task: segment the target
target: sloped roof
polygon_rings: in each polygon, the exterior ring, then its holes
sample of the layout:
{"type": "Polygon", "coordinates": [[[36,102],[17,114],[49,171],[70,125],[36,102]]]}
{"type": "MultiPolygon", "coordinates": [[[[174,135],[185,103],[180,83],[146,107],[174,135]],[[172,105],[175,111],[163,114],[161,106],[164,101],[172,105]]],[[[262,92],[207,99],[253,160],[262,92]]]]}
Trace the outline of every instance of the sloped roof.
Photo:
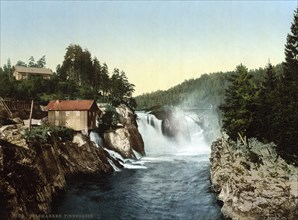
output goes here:
{"type": "Polygon", "coordinates": [[[27,67],[20,66],[15,66],[15,71],[23,73],[41,74],[51,74],[52,76],[53,72],[50,69],[44,68],[27,67]]]}
{"type": "MultiPolygon", "coordinates": [[[[48,111],[54,110],[57,111],[79,111],[90,110],[92,106],[95,102],[94,100],[53,100],[49,102],[47,106],[48,111]]],[[[94,105],[98,108],[96,104],[94,105]]]]}

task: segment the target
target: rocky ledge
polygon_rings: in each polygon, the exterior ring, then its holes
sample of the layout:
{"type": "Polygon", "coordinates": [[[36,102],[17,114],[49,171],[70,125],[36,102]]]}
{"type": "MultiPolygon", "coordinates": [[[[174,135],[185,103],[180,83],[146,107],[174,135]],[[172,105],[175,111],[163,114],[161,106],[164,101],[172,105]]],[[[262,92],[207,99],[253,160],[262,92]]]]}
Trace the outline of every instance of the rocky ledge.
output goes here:
{"type": "MultiPolygon", "coordinates": [[[[90,141],[89,137],[79,133],[74,136],[73,141],[63,141],[60,137],[50,134],[50,140],[45,143],[34,141],[28,142],[24,137],[24,132],[25,128],[22,123],[0,127],[0,219],[37,219],[46,214],[50,213],[50,205],[53,195],[66,186],[66,178],[79,174],[98,175],[109,174],[113,172],[113,168],[110,163],[112,161],[116,166],[121,167],[120,163],[101,147],[90,141]]],[[[122,106],[116,109],[120,116],[121,127],[104,134],[105,146],[120,153],[124,157],[135,157],[137,151],[140,155],[144,154],[144,144],[141,136],[138,131],[136,121],[136,116],[126,106],[122,106]]]]}
{"type": "MultiPolygon", "coordinates": [[[[144,144],[142,137],[138,130],[138,126],[136,121],[137,117],[131,109],[123,104],[116,108],[116,112],[118,113],[119,117],[119,127],[113,130],[104,133],[104,141],[107,148],[115,151],[125,158],[137,158],[137,153],[141,156],[145,155],[144,144]]],[[[100,108],[104,112],[104,108],[100,108]]]]}
{"type": "Polygon", "coordinates": [[[246,220],[247,219],[298,219],[298,168],[286,163],[276,152],[274,144],[263,144],[252,138],[247,144],[231,142],[224,139],[213,142],[211,149],[211,173],[212,189],[219,193],[218,198],[223,204],[221,211],[226,218],[246,220]]]}
{"type": "MultiPolygon", "coordinates": [[[[85,137],[84,144],[80,145],[70,141],[62,142],[53,137],[49,143],[43,144],[36,142],[31,142],[27,144],[21,133],[23,129],[22,125],[11,126],[1,134],[0,147],[0,219],[39,219],[38,215],[49,213],[52,196],[66,185],[66,178],[76,174],[84,173],[85,174],[97,174],[112,173],[113,169],[107,159],[110,156],[101,148],[97,147],[85,137]],[[6,140],[4,133],[10,133],[6,135],[10,141],[6,140]]],[[[83,139],[84,135],[79,137],[83,139]]]]}

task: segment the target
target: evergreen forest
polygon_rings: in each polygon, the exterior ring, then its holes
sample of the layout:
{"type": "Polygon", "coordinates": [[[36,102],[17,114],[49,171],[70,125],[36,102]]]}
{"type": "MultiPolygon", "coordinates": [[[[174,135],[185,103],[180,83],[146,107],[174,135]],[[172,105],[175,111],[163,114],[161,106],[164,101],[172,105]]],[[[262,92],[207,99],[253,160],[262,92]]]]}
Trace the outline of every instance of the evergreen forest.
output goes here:
{"type": "Polygon", "coordinates": [[[216,108],[222,125],[222,130],[229,135],[230,138],[236,141],[240,137],[243,139],[254,137],[264,142],[274,142],[277,146],[277,150],[283,157],[297,165],[298,165],[298,88],[298,10],[296,8],[290,32],[287,37],[285,47],[285,62],[274,66],[269,62],[265,68],[250,70],[243,64],[238,65],[234,71],[221,73],[203,74],[200,78],[187,80],[180,84],[166,91],[158,91],[137,96],[136,100],[139,110],[149,110],[152,108],[162,106],[176,106],[192,108],[216,108]]]}
{"type": "Polygon", "coordinates": [[[0,97],[18,100],[35,100],[45,104],[50,100],[59,99],[94,99],[100,102],[109,102],[116,106],[122,103],[126,104],[132,108],[136,107],[135,101],[132,97],[135,86],[129,82],[125,72],[116,68],[110,71],[106,63],[101,63],[96,57],[92,57],[90,52],[86,49],[83,50],[80,45],[72,44],[67,47],[63,62],[57,66],[56,71],[50,79],[44,79],[41,77],[32,77],[26,80],[16,80],[13,76],[15,66],[46,68],[46,57],[44,56],[35,62],[34,56],[30,56],[28,64],[23,61],[19,61],[12,67],[10,60],[0,69],[0,97]]]}

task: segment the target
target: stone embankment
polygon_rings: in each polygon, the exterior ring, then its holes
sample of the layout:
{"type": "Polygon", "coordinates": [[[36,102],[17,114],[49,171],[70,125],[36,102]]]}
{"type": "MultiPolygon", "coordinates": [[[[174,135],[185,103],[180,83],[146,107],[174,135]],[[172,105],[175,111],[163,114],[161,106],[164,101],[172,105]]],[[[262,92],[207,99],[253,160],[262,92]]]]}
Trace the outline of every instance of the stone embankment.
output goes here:
{"type": "Polygon", "coordinates": [[[286,163],[276,152],[274,144],[263,144],[254,139],[250,140],[248,144],[236,143],[223,139],[213,142],[211,149],[212,149],[210,161],[211,161],[211,173],[212,189],[219,193],[218,198],[223,203],[222,212],[225,217],[237,220],[262,219],[298,219],[298,168],[286,163]]]}

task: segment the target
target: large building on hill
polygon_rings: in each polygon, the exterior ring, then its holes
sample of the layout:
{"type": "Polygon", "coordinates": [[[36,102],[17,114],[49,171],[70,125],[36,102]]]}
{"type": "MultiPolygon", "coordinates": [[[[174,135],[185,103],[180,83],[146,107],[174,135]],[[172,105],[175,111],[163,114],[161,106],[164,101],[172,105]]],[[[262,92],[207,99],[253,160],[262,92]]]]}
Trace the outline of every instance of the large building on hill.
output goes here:
{"type": "Polygon", "coordinates": [[[51,125],[68,127],[78,131],[94,129],[96,126],[96,121],[97,115],[101,115],[101,112],[94,100],[54,100],[49,102],[47,106],[48,114],[48,120],[51,125]]]}
{"type": "Polygon", "coordinates": [[[50,78],[53,74],[53,73],[50,69],[44,68],[27,67],[19,66],[15,66],[15,70],[13,74],[16,80],[29,79],[27,78],[32,77],[39,76],[45,79],[50,79],[50,78]]]}

